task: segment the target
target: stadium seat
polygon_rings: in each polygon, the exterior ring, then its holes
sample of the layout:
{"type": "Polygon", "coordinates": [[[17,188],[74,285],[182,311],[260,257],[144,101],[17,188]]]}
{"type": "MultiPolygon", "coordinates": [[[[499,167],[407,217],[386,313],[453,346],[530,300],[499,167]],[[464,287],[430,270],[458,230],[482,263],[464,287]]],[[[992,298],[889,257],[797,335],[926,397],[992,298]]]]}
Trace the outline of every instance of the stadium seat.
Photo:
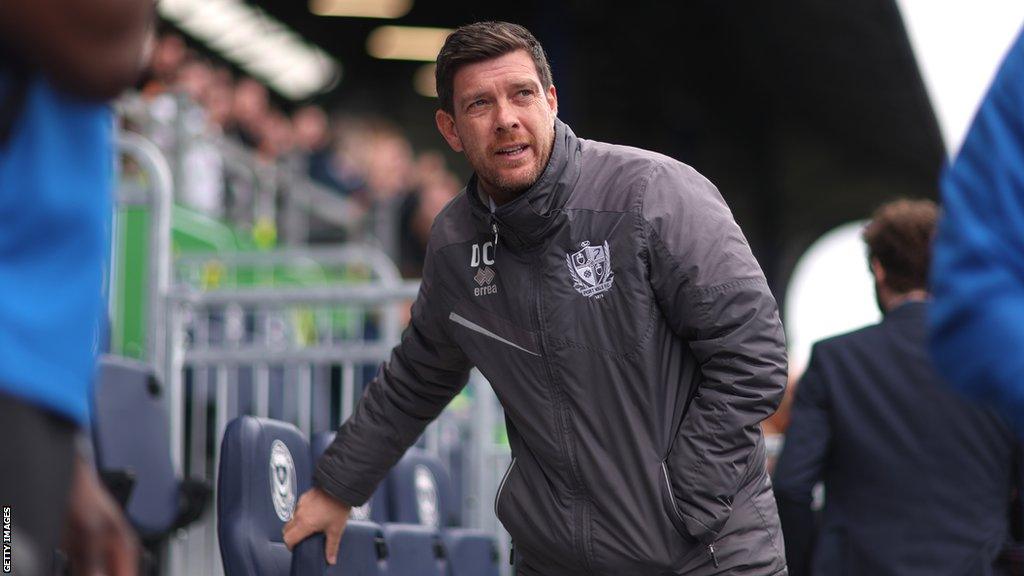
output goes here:
{"type": "Polygon", "coordinates": [[[390,495],[391,513],[389,519],[393,522],[415,524],[432,527],[439,529],[453,524],[453,500],[450,478],[441,461],[421,448],[410,448],[390,472],[387,485],[390,495]]]}
{"type": "Polygon", "coordinates": [[[496,576],[499,572],[499,554],[496,542],[491,534],[481,530],[452,527],[454,506],[449,475],[439,459],[418,448],[410,448],[391,472],[387,484],[391,493],[392,521],[415,524],[438,530],[446,553],[447,576],[496,576]]]}
{"type": "Polygon", "coordinates": [[[499,572],[500,554],[497,544],[492,534],[481,530],[461,528],[447,528],[441,534],[447,554],[448,568],[448,576],[498,576],[499,572]]]}
{"type": "Polygon", "coordinates": [[[410,524],[384,524],[383,529],[388,551],[388,569],[390,574],[404,576],[446,576],[448,572],[444,545],[436,529],[429,527],[410,524]]]}
{"type": "Polygon", "coordinates": [[[389,572],[387,559],[388,551],[382,528],[377,524],[352,520],[347,525],[340,544],[337,563],[333,566],[328,566],[324,557],[325,539],[324,534],[318,534],[306,539],[295,548],[291,567],[291,576],[300,576],[321,575],[328,576],[383,576],[403,573],[389,572]]]}
{"type": "Polygon", "coordinates": [[[179,480],[174,471],[170,453],[170,432],[167,402],[163,388],[148,365],[132,360],[103,355],[100,360],[94,393],[95,415],[92,430],[97,468],[114,495],[125,506],[128,518],[144,541],[149,543],[158,542],[175,530],[198,519],[208,502],[211,490],[209,484],[201,480],[179,480]]]}
{"type": "Polygon", "coordinates": [[[311,466],[309,444],[299,430],[291,424],[248,416],[240,416],[227,426],[222,442],[218,486],[218,536],[226,576],[248,576],[258,574],[262,576],[289,575],[291,571],[292,555],[283,543],[282,528],[291,517],[298,497],[310,487],[311,466]]]}
{"type": "MultiPolygon", "coordinates": [[[[385,478],[366,504],[352,509],[352,520],[368,521],[380,524],[391,520],[389,512],[388,491],[387,486],[389,480],[385,478]]],[[[334,439],[336,433],[332,431],[313,433],[311,441],[312,459],[314,467],[317,461],[334,439]]]]}

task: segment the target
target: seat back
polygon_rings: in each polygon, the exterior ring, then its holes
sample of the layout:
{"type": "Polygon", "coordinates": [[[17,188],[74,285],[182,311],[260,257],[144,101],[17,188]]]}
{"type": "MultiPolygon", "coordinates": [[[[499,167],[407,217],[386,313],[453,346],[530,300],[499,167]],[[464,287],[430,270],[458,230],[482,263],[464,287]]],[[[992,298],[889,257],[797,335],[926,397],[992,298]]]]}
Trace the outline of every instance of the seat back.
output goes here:
{"type": "Polygon", "coordinates": [[[447,554],[448,570],[448,576],[499,576],[500,553],[493,535],[482,530],[455,528],[450,528],[442,531],[442,538],[447,554]]]}
{"type": "Polygon", "coordinates": [[[128,518],[143,538],[159,537],[170,530],[178,515],[179,481],[174,472],[170,451],[170,428],[166,393],[150,367],[140,362],[105,355],[100,358],[94,392],[94,406],[95,416],[92,431],[97,466],[101,472],[130,472],[135,478],[127,503],[126,511],[128,518]]]}
{"type": "Polygon", "coordinates": [[[263,576],[284,576],[290,573],[292,556],[283,542],[282,532],[284,524],[291,519],[298,497],[310,487],[311,466],[308,441],[296,427],[288,423],[242,415],[232,421],[226,429],[221,446],[218,486],[218,537],[226,576],[245,576],[256,574],[263,576]]]}
{"type": "Polygon", "coordinates": [[[410,448],[390,472],[387,484],[390,495],[390,518],[391,522],[417,524],[438,529],[454,524],[453,505],[451,491],[451,481],[447,471],[439,459],[419,448],[410,448]]]}
{"type": "Polygon", "coordinates": [[[444,547],[437,530],[426,526],[407,524],[384,524],[383,529],[388,551],[388,569],[390,574],[405,576],[447,576],[447,570],[444,547]]]}
{"type": "Polygon", "coordinates": [[[388,552],[382,527],[374,523],[351,520],[347,525],[340,544],[337,561],[334,566],[328,566],[325,557],[325,538],[322,533],[311,536],[296,546],[293,556],[291,568],[291,576],[385,576],[389,573],[387,560],[388,552]]]}
{"type": "MultiPolygon", "coordinates": [[[[390,520],[388,489],[388,478],[385,478],[375,491],[371,497],[364,505],[353,508],[351,518],[355,520],[383,523],[390,520]]],[[[332,431],[315,433],[311,437],[311,452],[314,469],[318,460],[334,440],[336,433],[332,431]]]]}

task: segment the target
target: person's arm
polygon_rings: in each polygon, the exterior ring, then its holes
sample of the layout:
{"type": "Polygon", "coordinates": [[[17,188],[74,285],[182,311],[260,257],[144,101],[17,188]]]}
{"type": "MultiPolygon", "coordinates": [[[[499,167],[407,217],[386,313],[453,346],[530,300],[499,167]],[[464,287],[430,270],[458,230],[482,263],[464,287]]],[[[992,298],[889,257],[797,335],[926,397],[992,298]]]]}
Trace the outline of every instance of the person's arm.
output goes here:
{"type": "Polygon", "coordinates": [[[42,70],[50,81],[61,90],[78,97],[91,100],[108,100],[133,84],[144,65],[144,46],[153,25],[155,0],[3,0],[0,4],[0,37],[9,50],[32,67],[42,70]]]}
{"type": "Polygon", "coordinates": [[[1024,34],[1011,49],[973,123],[955,162],[948,168],[942,180],[943,214],[938,228],[932,265],[931,352],[940,373],[955,387],[996,407],[1016,423],[1019,430],[1024,431],[1024,334],[1024,34]]]}
{"type": "Polygon", "coordinates": [[[830,404],[823,372],[820,368],[820,354],[816,349],[812,354],[810,364],[798,383],[792,411],[791,423],[786,431],[783,449],[775,468],[773,479],[774,488],[784,535],[787,561],[791,576],[805,576],[810,574],[810,563],[816,529],[812,503],[814,486],[823,479],[823,472],[832,436],[830,413],[830,404]]]}
{"type": "Polygon", "coordinates": [[[691,536],[707,545],[713,543],[731,513],[733,500],[744,477],[760,435],[759,423],[776,410],[786,386],[787,366],[784,336],[776,305],[763,274],[734,218],[716,188],[698,173],[683,164],[658,165],[646,183],[642,211],[650,258],[650,281],[662,311],[675,333],[686,340],[701,369],[701,384],[683,420],[666,463],[683,523],[691,536]]]}
{"type": "Polygon", "coordinates": [[[291,548],[312,533],[325,532],[327,543],[326,555],[329,563],[334,564],[338,544],[351,507],[364,504],[388,471],[466,384],[471,366],[468,359],[451,339],[438,294],[434,294],[432,248],[429,247],[420,291],[412,310],[411,322],[391,357],[368,387],[352,416],[340,428],[334,441],[318,461],[314,475],[315,488],[301,498],[294,517],[285,528],[285,542],[291,548]]]}

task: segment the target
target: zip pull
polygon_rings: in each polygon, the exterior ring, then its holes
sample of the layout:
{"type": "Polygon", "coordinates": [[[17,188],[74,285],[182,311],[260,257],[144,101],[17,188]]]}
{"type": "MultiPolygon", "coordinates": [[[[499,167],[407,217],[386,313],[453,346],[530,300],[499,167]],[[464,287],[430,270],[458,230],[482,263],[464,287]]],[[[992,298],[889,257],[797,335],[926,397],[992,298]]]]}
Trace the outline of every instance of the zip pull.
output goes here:
{"type": "Polygon", "coordinates": [[[707,546],[708,553],[713,562],[715,568],[719,568],[719,563],[716,556],[715,548],[713,543],[709,543],[707,546]]]}
{"type": "Polygon", "coordinates": [[[494,239],[493,243],[495,255],[497,250],[499,237],[498,234],[498,227],[496,222],[492,220],[492,230],[494,234],[494,239]]]}

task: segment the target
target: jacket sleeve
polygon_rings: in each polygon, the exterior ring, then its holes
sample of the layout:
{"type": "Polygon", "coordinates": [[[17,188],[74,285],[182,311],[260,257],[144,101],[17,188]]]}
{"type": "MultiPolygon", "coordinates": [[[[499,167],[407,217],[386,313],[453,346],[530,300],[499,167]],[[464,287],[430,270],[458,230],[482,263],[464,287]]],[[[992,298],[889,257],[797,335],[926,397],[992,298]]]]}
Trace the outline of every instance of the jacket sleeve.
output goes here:
{"type": "Polygon", "coordinates": [[[942,180],[943,215],[938,228],[932,265],[931,350],[937,368],[953,386],[972,396],[988,401],[1014,422],[1019,434],[1024,434],[1024,354],[1024,244],[1024,34],[1011,49],[976,116],[955,162],[948,168],[942,180]]]}
{"type": "Polygon", "coordinates": [[[429,424],[465,386],[471,366],[467,358],[451,339],[446,323],[440,312],[443,306],[433,284],[432,248],[428,248],[423,281],[412,309],[411,321],[389,361],[384,363],[376,378],[370,383],[352,416],[341,426],[334,441],[318,461],[314,475],[314,483],[342,502],[352,506],[361,505],[367,501],[380,481],[429,424]]]}
{"type": "Polygon", "coordinates": [[[802,576],[810,574],[810,562],[816,526],[812,506],[814,486],[823,479],[824,468],[832,438],[831,419],[831,403],[819,348],[812,352],[810,364],[798,384],[792,411],[791,423],[786,431],[785,444],[774,471],[773,482],[781,520],[788,564],[791,576],[802,576]]]}
{"type": "Polygon", "coordinates": [[[674,332],[686,341],[700,366],[701,382],[680,427],[667,461],[673,490],[685,527],[692,537],[707,544],[713,542],[731,514],[732,503],[750,463],[765,456],[757,448],[761,436],[760,422],[776,411],[786,384],[787,364],[784,336],[776,305],[763,274],[734,218],[716,188],[693,169],[678,162],[656,165],[642,195],[642,220],[648,240],[650,281],[660,308],[674,332]]]}

